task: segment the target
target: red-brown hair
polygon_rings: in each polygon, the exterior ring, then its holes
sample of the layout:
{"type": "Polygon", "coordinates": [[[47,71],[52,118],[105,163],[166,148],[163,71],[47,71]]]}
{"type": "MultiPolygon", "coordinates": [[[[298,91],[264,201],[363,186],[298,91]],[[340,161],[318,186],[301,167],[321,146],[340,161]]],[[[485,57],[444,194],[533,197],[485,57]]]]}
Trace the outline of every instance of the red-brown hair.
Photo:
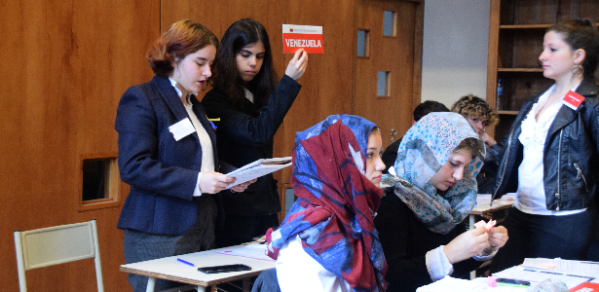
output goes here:
{"type": "Polygon", "coordinates": [[[161,76],[167,76],[171,74],[174,69],[173,64],[184,58],[189,54],[193,53],[209,45],[213,45],[218,48],[218,40],[213,33],[201,24],[190,20],[185,19],[174,23],[167,31],[156,40],[154,44],[147,52],[147,59],[154,73],[161,76]]]}

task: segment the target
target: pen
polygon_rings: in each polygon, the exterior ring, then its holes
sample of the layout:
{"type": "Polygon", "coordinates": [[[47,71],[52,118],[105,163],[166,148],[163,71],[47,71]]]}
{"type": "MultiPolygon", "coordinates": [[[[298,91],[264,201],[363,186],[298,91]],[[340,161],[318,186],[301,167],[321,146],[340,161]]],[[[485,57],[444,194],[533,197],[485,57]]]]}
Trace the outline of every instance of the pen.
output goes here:
{"type": "Polygon", "coordinates": [[[529,288],[529,286],[522,285],[516,284],[503,283],[497,282],[497,286],[515,287],[522,288],[529,288]]]}
{"type": "Polygon", "coordinates": [[[179,258],[177,258],[177,261],[181,262],[187,265],[194,267],[194,264],[192,263],[179,258]]]}

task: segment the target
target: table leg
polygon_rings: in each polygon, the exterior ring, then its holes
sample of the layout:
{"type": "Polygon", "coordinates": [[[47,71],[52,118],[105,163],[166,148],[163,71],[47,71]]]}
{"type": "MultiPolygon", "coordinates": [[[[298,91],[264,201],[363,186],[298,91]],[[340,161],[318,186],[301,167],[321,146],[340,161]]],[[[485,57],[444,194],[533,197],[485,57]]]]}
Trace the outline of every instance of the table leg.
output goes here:
{"type": "Polygon", "coordinates": [[[206,291],[210,292],[211,291],[211,287],[209,285],[208,287],[200,286],[198,285],[196,289],[197,289],[198,292],[206,292],[206,291]]]}
{"type": "MultiPolygon", "coordinates": [[[[475,215],[471,214],[469,216],[469,230],[474,229],[474,227],[475,215]]],[[[470,278],[471,280],[476,278],[476,270],[474,270],[470,272],[470,278]]]]}
{"type": "Polygon", "coordinates": [[[154,292],[155,285],[156,279],[152,277],[149,277],[147,287],[146,292],[154,292]]]}
{"type": "Polygon", "coordinates": [[[471,214],[469,216],[469,227],[470,231],[472,229],[474,229],[474,225],[475,215],[471,214]]]}

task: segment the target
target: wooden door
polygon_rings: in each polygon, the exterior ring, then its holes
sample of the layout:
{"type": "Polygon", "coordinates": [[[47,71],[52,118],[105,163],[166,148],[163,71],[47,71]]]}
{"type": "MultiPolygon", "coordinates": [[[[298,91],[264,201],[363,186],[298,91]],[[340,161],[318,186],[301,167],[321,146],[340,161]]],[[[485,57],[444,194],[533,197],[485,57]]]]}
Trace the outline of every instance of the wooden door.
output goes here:
{"type": "Polygon", "coordinates": [[[394,140],[402,137],[411,125],[413,108],[420,103],[422,32],[424,4],[420,1],[362,0],[357,0],[355,30],[357,36],[356,40],[354,79],[354,89],[352,113],[375,122],[380,127],[384,146],[388,146],[394,140]],[[379,88],[379,76],[381,76],[383,89],[379,88]]]}

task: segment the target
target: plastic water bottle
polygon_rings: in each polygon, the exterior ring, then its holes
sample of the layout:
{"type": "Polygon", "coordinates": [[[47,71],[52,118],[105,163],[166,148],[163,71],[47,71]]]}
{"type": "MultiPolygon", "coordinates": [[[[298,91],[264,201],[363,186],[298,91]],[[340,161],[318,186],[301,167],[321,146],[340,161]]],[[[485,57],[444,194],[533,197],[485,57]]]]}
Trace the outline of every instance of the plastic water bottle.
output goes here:
{"type": "Polygon", "coordinates": [[[503,94],[503,88],[501,83],[501,79],[498,79],[497,86],[496,104],[496,110],[499,110],[500,108],[500,100],[503,94]]]}

